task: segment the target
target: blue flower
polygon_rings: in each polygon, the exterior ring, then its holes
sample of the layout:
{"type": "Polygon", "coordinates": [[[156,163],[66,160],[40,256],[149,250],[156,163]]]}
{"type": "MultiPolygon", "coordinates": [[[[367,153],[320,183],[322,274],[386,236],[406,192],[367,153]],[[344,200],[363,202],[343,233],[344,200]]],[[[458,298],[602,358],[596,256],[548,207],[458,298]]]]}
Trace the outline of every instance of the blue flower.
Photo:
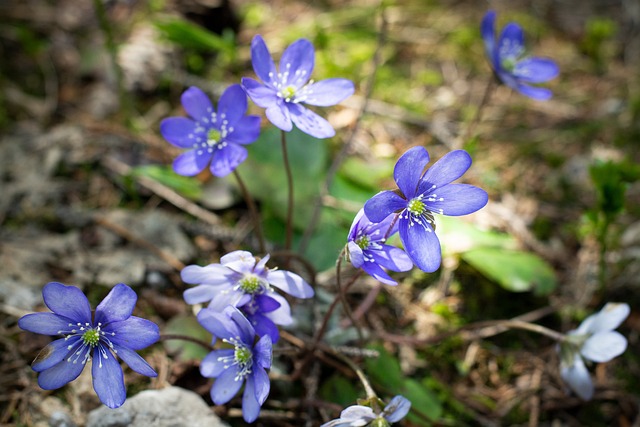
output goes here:
{"type": "Polygon", "coordinates": [[[282,55],[278,71],[262,36],[256,35],[252,41],[251,50],[252,62],[255,73],[264,83],[259,82],[251,78],[242,78],[242,85],[250,98],[260,107],[266,109],[265,113],[270,122],[282,130],[287,132],[292,130],[292,122],[302,131],[316,138],[327,138],[335,135],[335,131],[328,121],[306,108],[302,104],[325,107],[337,104],[354,93],[354,85],[349,79],[335,78],[313,82],[310,77],[314,67],[314,47],[307,39],[299,39],[286,48],[282,55]]]}
{"type": "Polygon", "coordinates": [[[209,308],[220,313],[228,306],[238,307],[249,319],[260,336],[268,334],[275,343],[279,338],[278,325],[286,325],[292,323],[290,308],[287,301],[272,288],[277,288],[295,297],[302,298],[311,298],[314,294],[313,288],[297,274],[283,270],[271,270],[265,266],[270,257],[268,255],[258,261],[249,251],[235,251],[223,256],[220,264],[211,264],[204,267],[193,265],[185,267],[181,272],[182,280],[187,283],[199,285],[184,292],[184,299],[189,304],[209,302],[209,308]]]}
{"type": "Polygon", "coordinates": [[[197,318],[201,325],[230,347],[212,351],[202,361],[200,367],[201,374],[208,378],[216,378],[210,392],[213,402],[217,405],[225,404],[236,395],[245,382],[245,386],[242,402],[242,410],[245,421],[251,423],[258,417],[260,410],[270,391],[270,383],[266,369],[271,368],[272,352],[272,343],[270,338],[267,334],[255,342],[256,335],[254,329],[246,318],[235,307],[228,307],[222,314],[206,307],[198,313],[197,318]]]}
{"type": "Polygon", "coordinates": [[[589,400],[593,397],[594,387],[583,359],[599,363],[607,362],[623,353],[627,347],[627,341],[625,337],[614,330],[626,319],[630,312],[630,305],[623,303],[607,303],[601,311],[586,318],[577,329],[567,333],[567,339],[559,345],[558,349],[561,355],[560,372],[563,379],[578,396],[585,400],[589,400]]]}
{"type": "Polygon", "coordinates": [[[365,203],[364,210],[367,217],[373,222],[381,222],[394,213],[398,214],[398,226],[400,239],[409,256],[416,266],[426,272],[433,272],[439,268],[441,261],[441,250],[439,241],[435,233],[433,213],[453,216],[466,215],[481,209],[488,202],[488,195],[484,190],[468,184],[450,184],[455,180],[462,176],[471,165],[471,158],[468,153],[462,150],[452,151],[444,156],[425,172],[424,171],[429,160],[428,152],[422,147],[414,147],[401,156],[394,168],[394,177],[400,191],[384,191],[376,195],[365,203]]]}
{"type": "Polygon", "coordinates": [[[406,416],[409,411],[411,406],[411,402],[402,396],[397,394],[388,404],[381,413],[376,414],[370,406],[354,405],[343,410],[339,418],[325,423],[320,427],[349,427],[364,426],[379,427],[388,426],[399,421],[406,416]]]}
{"type": "Polygon", "coordinates": [[[385,244],[386,240],[398,230],[396,215],[392,214],[379,223],[371,223],[362,208],[355,217],[348,235],[348,248],[350,260],[354,267],[361,268],[370,275],[383,283],[390,285],[398,285],[382,268],[398,272],[407,271],[413,267],[413,263],[407,254],[401,249],[385,244]]]}
{"type": "Polygon", "coordinates": [[[160,125],[161,135],[175,147],[189,149],[174,160],[173,167],[176,173],[187,176],[192,176],[202,172],[210,163],[210,170],[213,175],[220,177],[226,176],[247,158],[247,149],[242,146],[252,143],[258,138],[260,131],[260,118],[256,116],[244,116],[247,109],[247,98],[240,85],[233,85],[226,89],[220,98],[217,111],[203,91],[196,87],[191,87],[182,94],[181,100],[184,108],[191,118],[179,117],[171,117],[163,120],[160,125]]]}
{"type": "Polygon", "coordinates": [[[131,315],[137,299],[135,292],[125,284],[117,284],[97,307],[93,317],[89,302],[85,296],[78,288],[51,281],[43,289],[43,300],[52,312],[28,314],[19,319],[18,327],[31,332],[47,335],[61,335],[65,337],[54,341],[43,349],[32,364],[33,370],[39,373],[38,383],[45,391],[59,388],[78,377],[84,368],[86,363],[93,358],[92,365],[93,387],[102,403],[111,408],[117,408],[125,402],[126,394],[122,369],[115,357],[116,354],[136,372],[151,377],[158,376],[148,363],[135,352],[155,343],[159,338],[159,328],[154,322],[131,315]]]}
{"type": "Polygon", "coordinates": [[[522,29],[518,24],[510,23],[505,26],[497,42],[495,38],[495,23],[496,15],[495,11],[488,11],[483,19],[481,26],[481,33],[484,40],[486,55],[494,71],[499,79],[508,86],[531,98],[538,100],[547,100],[553,95],[549,89],[528,85],[531,83],[535,84],[545,82],[554,78],[559,74],[559,69],[556,63],[549,59],[526,56],[526,51],[524,45],[524,37],[522,29]]]}

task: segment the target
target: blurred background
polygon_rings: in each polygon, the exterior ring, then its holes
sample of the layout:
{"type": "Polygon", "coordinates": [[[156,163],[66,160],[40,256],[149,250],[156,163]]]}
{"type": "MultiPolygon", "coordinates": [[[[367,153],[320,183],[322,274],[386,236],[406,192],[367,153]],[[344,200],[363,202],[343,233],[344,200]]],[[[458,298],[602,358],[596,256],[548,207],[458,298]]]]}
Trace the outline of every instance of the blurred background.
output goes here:
{"type": "MultiPolygon", "coordinates": [[[[321,142],[294,131],[289,143],[296,188],[296,242],[299,246],[323,183],[331,181],[316,231],[303,250],[313,269],[294,263],[292,268],[316,282],[317,300],[294,306],[297,323],[288,330],[293,336],[310,337],[336,292],[334,266],[355,213],[371,195],[393,186],[392,172],[396,159],[411,146],[425,146],[434,160],[455,148],[467,149],[475,163],[462,180],[488,190],[490,202],[482,211],[462,219],[443,218],[437,225],[444,252],[442,269],[431,275],[416,270],[397,276],[399,287],[380,286],[372,279],[359,280],[347,297],[370,347],[380,352],[379,358],[356,357],[383,399],[403,393],[414,405],[403,425],[502,426],[640,426],[640,311],[640,23],[640,3],[632,0],[538,1],[336,0],[314,1],[183,0],[113,1],[89,0],[3,0],[0,9],[0,425],[39,426],[86,425],[89,412],[100,405],[85,375],[59,391],[41,391],[29,364],[50,338],[20,332],[16,319],[29,312],[43,309],[41,287],[51,280],[82,287],[95,305],[118,282],[128,283],[139,293],[138,313],[158,322],[163,333],[181,332],[207,340],[181,296],[186,287],[178,273],[185,264],[218,262],[220,256],[239,247],[257,251],[248,211],[234,180],[213,178],[206,172],[192,179],[173,174],[170,164],[179,151],[161,138],[158,124],[165,117],[184,115],[179,97],[188,86],[198,86],[216,100],[226,87],[253,73],[250,55],[251,37],[261,33],[275,58],[295,39],[306,37],[316,46],[314,78],[345,77],[354,81],[357,93],[339,106],[319,112],[335,126],[338,136],[321,142]],[[619,358],[590,370],[597,389],[593,400],[586,403],[568,392],[559,375],[555,342],[525,331],[502,331],[482,322],[519,316],[565,333],[609,301],[628,302],[633,312],[619,330],[629,339],[629,349],[619,358]],[[555,94],[548,102],[533,101],[502,85],[485,97],[491,73],[478,27],[488,8],[498,11],[498,29],[513,20],[523,26],[530,55],[553,58],[562,74],[547,85],[555,94]]],[[[316,360],[302,378],[291,378],[299,359],[285,353],[274,361],[271,393],[257,426],[318,426],[364,395],[352,372],[316,360]]],[[[250,147],[250,159],[238,169],[261,208],[271,251],[281,247],[286,192],[277,132],[265,120],[262,138],[250,147]]],[[[126,370],[129,393],[173,384],[195,391],[209,403],[210,381],[200,377],[197,363],[206,353],[199,347],[169,340],[143,353],[161,375],[152,381],[126,370]]],[[[332,318],[326,343],[359,347],[357,333],[341,311],[332,318]]],[[[238,399],[213,410],[229,425],[242,425],[238,399]]],[[[249,113],[264,116],[262,110],[250,103],[249,113]]]]}

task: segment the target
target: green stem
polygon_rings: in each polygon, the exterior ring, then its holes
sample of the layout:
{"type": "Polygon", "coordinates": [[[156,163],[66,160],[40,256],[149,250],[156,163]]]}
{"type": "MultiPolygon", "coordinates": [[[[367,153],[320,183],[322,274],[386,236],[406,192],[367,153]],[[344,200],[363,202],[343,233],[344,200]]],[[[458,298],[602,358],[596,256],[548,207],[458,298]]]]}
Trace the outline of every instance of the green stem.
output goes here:
{"type": "Polygon", "coordinates": [[[248,207],[254,224],[254,228],[256,235],[258,239],[260,251],[263,256],[266,252],[266,248],[263,230],[261,224],[260,215],[256,207],[255,203],[253,199],[249,193],[245,184],[237,170],[234,170],[233,173],[239,186],[242,193],[244,199],[248,207]]]}
{"type": "Polygon", "coordinates": [[[281,130],[281,143],[283,155],[283,163],[285,170],[287,179],[288,191],[288,195],[287,216],[286,223],[285,246],[285,250],[290,250],[292,246],[293,226],[293,214],[294,196],[293,179],[290,165],[287,151],[286,138],[286,133],[281,130]]]}
{"type": "Polygon", "coordinates": [[[490,97],[492,93],[496,86],[497,80],[496,76],[492,75],[485,89],[480,105],[479,105],[473,118],[469,125],[468,125],[463,138],[461,142],[463,145],[472,135],[472,133],[478,123],[480,122],[484,108],[488,105],[490,97]]]}
{"type": "MultiPolygon", "coordinates": [[[[359,379],[362,384],[368,399],[373,403],[377,403],[378,397],[367,378],[363,371],[348,357],[337,351],[331,354],[338,358],[351,368],[355,372],[359,379]]],[[[376,412],[377,413],[374,408],[374,412],[376,412]]]]}
{"type": "Polygon", "coordinates": [[[548,328],[544,327],[540,325],[527,322],[519,320],[503,320],[499,321],[496,321],[496,326],[497,325],[512,329],[521,329],[531,331],[551,338],[559,342],[562,342],[566,340],[566,336],[563,334],[548,328]]]}

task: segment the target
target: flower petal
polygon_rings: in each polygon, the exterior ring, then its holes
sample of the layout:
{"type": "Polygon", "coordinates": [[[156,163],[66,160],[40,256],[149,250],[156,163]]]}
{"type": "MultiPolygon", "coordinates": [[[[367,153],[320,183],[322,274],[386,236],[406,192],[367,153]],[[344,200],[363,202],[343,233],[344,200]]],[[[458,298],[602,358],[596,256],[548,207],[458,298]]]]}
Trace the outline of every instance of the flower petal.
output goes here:
{"type": "Polygon", "coordinates": [[[123,321],[108,324],[103,330],[107,333],[107,337],[115,344],[134,350],[141,350],[157,342],[160,338],[159,327],[153,322],[149,320],[135,316],[132,316],[123,321]],[[115,334],[110,336],[109,333],[115,334]]]}
{"type": "Polygon", "coordinates": [[[223,349],[221,350],[216,350],[209,353],[203,359],[200,364],[200,371],[202,376],[208,378],[216,378],[219,376],[228,368],[227,363],[224,359],[230,357],[232,360],[234,356],[234,349],[223,349]]]}
{"type": "Polygon", "coordinates": [[[311,42],[305,39],[299,39],[286,48],[281,57],[279,65],[279,70],[280,82],[285,86],[291,85],[297,89],[303,86],[309,79],[314,67],[314,59],[315,53],[314,48],[311,42]]]}
{"type": "Polygon", "coordinates": [[[245,388],[243,395],[242,402],[242,407],[243,419],[248,423],[252,423],[258,418],[261,408],[260,404],[256,398],[256,393],[254,381],[253,377],[249,376],[246,381],[245,388]]]}
{"type": "Polygon", "coordinates": [[[494,68],[496,63],[497,58],[496,54],[495,35],[495,27],[496,11],[490,10],[484,15],[481,25],[481,34],[484,42],[486,55],[489,60],[494,68]]]}
{"type": "Polygon", "coordinates": [[[269,295],[261,294],[255,296],[254,301],[255,304],[261,312],[266,313],[271,312],[277,309],[281,306],[281,303],[276,300],[269,295]]]}
{"type": "Polygon", "coordinates": [[[530,98],[537,100],[547,100],[551,98],[553,94],[552,91],[546,88],[531,86],[523,84],[519,84],[514,88],[524,95],[530,98]]]}
{"type": "Polygon", "coordinates": [[[433,191],[425,201],[426,207],[431,211],[445,215],[454,216],[466,215],[475,212],[485,206],[488,201],[488,196],[485,191],[477,187],[466,184],[449,184],[433,191]]]}
{"type": "Polygon", "coordinates": [[[210,167],[212,174],[218,177],[223,177],[228,175],[236,169],[241,163],[245,161],[248,155],[247,149],[240,145],[232,143],[229,143],[225,146],[215,151],[210,167]]]}
{"type": "Polygon", "coordinates": [[[251,273],[256,265],[256,260],[252,253],[247,251],[237,250],[224,255],[220,260],[222,265],[236,272],[243,273],[251,273]]]}
{"type": "Polygon", "coordinates": [[[594,387],[587,369],[582,359],[579,354],[575,354],[573,364],[569,366],[561,365],[560,373],[562,378],[577,395],[584,400],[589,400],[593,397],[594,387]]]}
{"type": "Polygon", "coordinates": [[[353,94],[355,90],[353,82],[347,79],[341,78],[332,78],[319,81],[304,87],[295,97],[296,101],[311,105],[324,107],[336,105],[353,94]]]}
{"type": "Polygon", "coordinates": [[[255,104],[262,108],[267,108],[277,103],[280,99],[277,95],[277,91],[273,88],[265,85],[251,78],[243,77],[241,81],[243,89],[255,104]]]}
{"type": "Polygon", "coordinates": [[[57,282],[50,282],[43,287],[43,298],[46,305],[50,309],[56,314],[63,316],[75,322],[86,323],[91,323],[92,319],[91,308],[88,300],[81,290],[73,286],[66,286],[57,282]]]}
{"type": "MultiPolygon", "coordinates": [[[[18,325],[21,329],[38,334],[49,335],[61,335],[63,331],[68,331],[73,328],[70,325],[71,319],[49,312],[44,312],[42,313],[31,313],[26,315],[19,319],[18,325]]],[[[76,321],[72,324],[75,325],[76,321]]]]}
{"type": "Polygon", "coordinates": [[[276,310],[267,313],[264,315],[277,325],[288,325],[293,323],[293,319],[291,315],[291,309],[289,303],[284,297],[274,292],[269,296],[281,304],[276,310]]]}
{"type": "Polygon", "coordinates": [[[45,390],[52,390],[57,389],[76,379],[80,374],[86,365],[80,361],[75,362],[69,362],[65,359],[54,366],[40,373],[38,377],[38,385],[45,390]]]}
{"type": "Polygon", "coordinates": [[[275,323],[265,315],[259,312],[254,314],[244,313],[254,328],[255,332],[258,337],[269,336],[272,342],[278,342],[280,337],[279,330],[275,323]]]}
{"type": "Polygon", "coordinates": [[[286,106],[283,101],[279,99],[276,103],[272,104],[265,109],[265,114],[268,119],[273,125],[286,132],[291,131],[293,127],[289,110],[286,106]]]}
{"type": "Polygon", "coordinates": [[[463,150],[456,150],[448,153],[437,161],[434,165],[429,168],[420,181],[417,194],[428,194],[441,187],[454,181],[462,176],[471,166],[472,160],[469,154],[463,150]]]}
{"type": "Polygon", "coordinates": [[[257,367],[254,372],[252,376],[253,383],[254,389],[254,394],[257,401],[261,406],[264,403],[269,394],[270,388],[270,383],[269,378],[265,370],[260,367],[257,367]]]}
{"type": "Polygon", "coordinates": [[[197,121],[201,121],[206,122],[210,120],[212,115],[214,112],[213,106],[210,100],[202,90],[194,86],[189,88],[182,94],[181,99],[182,104],[185,110],[191,117],[197,121]]]}
{"type": "Polygon", "coordinates": [[[615,330],[627,318],[630,312],[630,308],[628,304],[624,303],[607,303],[599,312],[585,319],[579,327],[576,332],[580,334],[588,333],[593,334],[615,330]]]}
{"type": "Polygon", "coordinates": [[[266,83],[271,83],[276,75],[276,71],[275,64],[269,51],[263,39],[260,35],[256,35],[252,40],[251,47],[251,56],[253,68],[257,76],[266,83]]]}
{"type": "Polygon", "coordinates": [[[362,249],[353,241],[349,241],[347,245],[348,252],[350,261],[355,268],[361,268],[364,262],[364,254],[362,249]]]}
{"type": "Polygon", "coordinates": [[[112,322],[119,322],[125,320],[131,316],[137,300],[137,295],[130,287],[123,283],[119,283],[111,289],[107,296],[103,299],[96,309],[95,316],[95,324],[99,323],[106,324],[112,322]]]}
{"type": "MultiPolygon", "coordinates": [[[[427,150],[423,147],[413,147],[404,153],[398,160],[394,168],[394,179],[400,190],[407,199],[413,198],[416,194],[419,182],[424,170],[430,159],[427,150]]],[[[367,215],[373,222],[379,222],[370,217],[372,216],[367,215]]]]}
{"type": "Polygon", "coordinates": [[[281,270],[277,270],[271,271],[267,274],[267,281],[272,285],[297,298],[310,298],[314,296],[314,290],[303,278],[292,272],[281,270]]]}
{"type": "Polygon", "coordinates": [[[544,58],[530,57],[522,60],[517,63],[513,71],[513,75],[520,80],[529,83],[538,83],[545,82],[554,78],[559,74],[559,67],[554,61],[544,58]]]}
{"type": "Polygon", "coordinates": [[[160,132],[165,139],[170,143],[180,148],[189,148],[193,146],[195,142],[193,138],[193,134],[197,126],[193,120],[183,117],[170,117],[161,121],[160,126],[160,132]]]}
{"type": "Polygon", "coordinates": [[[404,250],[390,245],[383,245],[381,249],[370,251],[369,252],[374,259],[376,263],[387,269],[398,272],[410,271],[413,267],[413,263],[404,250]]]}
{"type": "Polygon", "coordinates": [[[215,286],[226,284],[230,281],[229,277],[235,273],[225,266],[220,264],[210,264],[204,267],[197,265],[191,265],[187,266],[181,270],[181,279],[185,282],[191,284],[203,284],[215,286]]]}
{"type": "Polygon", "coordinates": [[[373,277],[377,280],[383,283],[392,286],[399,284],[389,276],[377,263],[368,261],[364,263],[361,267],[366,273],[373,277]]]}
{"type": "Polygon", "coordinates": [[[505,59],[516,60],[524,53],[524,34],[522,29],[517,23],[508,23],[503,29],[498,42],[499,54],[500,61],[504,61],[505,59]]]}
{"type": "Polygon", "coordinates": [[[407,201],[393,191],[382,191],[374,196],[365,203],[364,208],[366,216],[373,222],[378,222],[382,221],[390,215],[401,210],[405,209],[407,205],[407,201]]]}
{"type": "Polygon", "coordinates": [[[72,350],[74,346],[81,338],[78,336],[73,336],[68,339],[59,339],[52,342],[42,349],[35,359],[32,363],[32,369],[38,373],[51,368],[55,365],[63,361],[72,350]]]}
{"type": "Polygon", "coordinates": [[[134,351],[126,347],[121,346],[114,344],[114,347],[117,352],[117,356],[121,358],[132,370],[142,375],[150,377],[157,377],[156,371],[139,355],[134,351]]]}
{"type": "Polygon", "coordinates": [[[316,138],[321,139],[332,137],[335,135],[335,131],[328,121],[300,104],[288,103],[291,119],[298,128],[304,132],[316,138]]]}
{"type": "Polygon", "coordinates": [[[94,349],[94,355],[92,365],[93,386],[101,402],[108,407],[113,409],[121,406],[124,402],[126,398],[126,391],[124,383],[124,377],[122,369],[120,365],[112,353],[106,348],[101,350],[99,346],[94,349]]]}
{"type": "Polygon", "coordinates": [[[200,150],[196,150],[194,149],[181,154],[173,161],[173,169],[177,174],[185,176],[193,176],[203,171],[211,159],[212,155],[208,153],[204,153],[200,150]],[[203,154],[198,154],[198,151],[199,151],[203,154]]]}
{"type": "Polygon", "coordinates": [[[227,313],[236,324],[240,333],[235,335],[236,339],[239,336],[242,342],[248,345],[253,344],[255,337],[255,331],[252,325],[240,310],[232,306],[225,309],[225,313],[227,313]]]}
{"type": "Polygon", "coordinates": [[[440,243],[433,229],[427,223],[423,226],[414,222],[412,226],[408,219],[399,219],[399,234],[404,247],[407,253],[417,267],[422,270],[429,273],[436,271],[439,267],[441,263],[441,250],[440,243]]]}
{"type": "Polygon", "coordinates": [[[192,305],[212,301],[217,295],[223,291],[223,289],[212,285],[204,284],[185,290],[183,294],[183,297],[186,303],[192,305]]]}
{"type": "Polygon", "coordinates": [[[396,395],[386,406],[383,411],[384,418],[390,423],[394,423],[399,421],[406,416],[409,411],[411,407],[411,402],[407,399],[400,395],[396,395]]]}
{"type": "Polygon", "coordinates": [[[607,362],[623,353],[627,347],[627,339],[621,334],[614,331],[597,333],[586,340],[581,349],[581,354],[587,359],[597,362],[607,362]]]}
{"type": "Polygon", "coordinates": [[[354,405],[349,407],[348,407],[341,412],[340,418],[345,421],[353,421],[351,425],[356,426],[363,426],[375,419],[376,415],[370,407],[358,405],[354,405]]]}
{"type": "Polygon", "coordinates": [[[226,369],[223,373],[218,376],[213,385],[210,392],[211,397],[214,403],[217,405],[225,404],[235,396],[242,386],[243,380],[236,380],[237,368],[235,364],[226,369]]]}
{"type": "Polygon", "coordinates": [[[198,312],[197,317],[198,322],[209,332],[218,338],[225,339],[233,338],[240,334],[237,325],[232,321],[230,317],[225,314],[221,313],[210,308],[204,308],[198,312]]]}
{"type": "Polygon", "coordinates": [[[224,119],[232,126],[243,117],[247,110],[247,96],[242,87],[238,84],[233,84],[226,89],[218,100],[217,121],[224,123],[224,119]]]}
{"type": "Polygon", "coordinates": [[[229,132],[226,137],[226,140],[233,143],[246,145],[255,142],[259,136],[260,132],[260,124],[261,120],[259,116],[244,116],[233,124],[233,126],[227,131],[229,132]]]}
{"type": "Polygon", "coordinates": [[[269,336],[262,336],[255,346],[253,350],[254,360],[257,364],[263,368],[268,369],[271,367],[272,361],[272,342],[269,336]]]}

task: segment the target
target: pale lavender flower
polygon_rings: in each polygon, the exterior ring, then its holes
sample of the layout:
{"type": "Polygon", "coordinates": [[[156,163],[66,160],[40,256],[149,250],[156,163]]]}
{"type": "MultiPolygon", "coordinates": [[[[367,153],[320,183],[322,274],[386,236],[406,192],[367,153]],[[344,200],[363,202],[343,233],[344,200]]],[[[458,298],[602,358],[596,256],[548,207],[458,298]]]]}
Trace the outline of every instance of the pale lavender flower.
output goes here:
{"type": "Polygon", "coordinates": [[[157,377],[156,373],[146,361],[135,352],[153,344],[159,340],[159,329],[156,324],[148,320],[131,315],[137,300],[135,292],[125,284],[117,284],[96,308],[94,317],[86,297],[78,288],[51,281],[43,289],[44,302],[53,312],[34,313],[23,316],[18,322],[19,327],[30,332],[47,335],[61,335],[65,337],[54,341],[43,349],[32,364],[33,370],[39,373],[38,383],[44,390],[53,390],[61,387],[78,377],[88,361],[92,360],[93,387],[102,403],[111,408],[116,408],[122,405],[126,398],[126,392],[122,368],[116,359],[116,355],[128,364],[130,368],[139,373],[151,377],[157,377]]]}
{"type": "Polygon", "coordinates": [[[259,34],[252,39],[251,50],[252,63],[255,72],[262,82],[249,78],[242,78],[242,86],[253,101],[260,107],[266,109],[265,113],[270,122],[283,131],[291,131],[294,123],[301,131],[317,138],[327,138],[335,135],[335,131],[328,121],[306,108],[303,104],[325,107],[337,104],[354,93],[354,85],[349,79],[333,78],[314,82],[310,77],[314,67],[314,47],[307,39],[299,39],[286,48],[282,55],[278,70],[263,39],[259,34]]]}
{"type": "Polygon", "coordinates": [[[628,316],[631,308],[625,303],[608,303],[600,311],[586,318],[577,329],[568,332],[566,340],[559,345],[561,360],[560,369],[562,378],[576,394],[584,400],[590,400],[594,392],[594,387],[587,369],[585,365],[584,360],[600,363],[607,362],[623,353],[627,347],[627,339],[621,334],[614,331],[628,316]]]}
{"type": "Polygon", "coordinates": [[[406,416],[409,411],[411,406],[411,402],[402,396],[397,394],[388,404],[381,413],[376,414],[370,406],[354,405],[343,410],[339,418],[325,423],[320,427],[360,427],[364,426],[379,427],[386,427],[399,421],[406,416]]]}

